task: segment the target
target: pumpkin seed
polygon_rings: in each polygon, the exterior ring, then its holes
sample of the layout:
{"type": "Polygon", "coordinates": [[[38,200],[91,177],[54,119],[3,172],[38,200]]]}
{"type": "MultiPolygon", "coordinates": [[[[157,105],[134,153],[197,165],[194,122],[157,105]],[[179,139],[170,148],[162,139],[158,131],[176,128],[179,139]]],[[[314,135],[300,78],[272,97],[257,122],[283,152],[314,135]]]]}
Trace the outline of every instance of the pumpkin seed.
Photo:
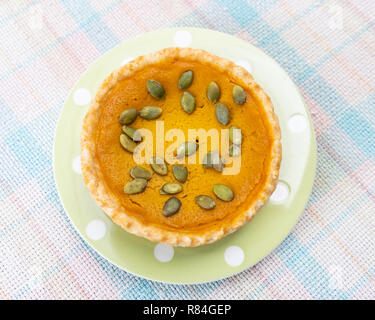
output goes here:
{"type": "Polygon", "coordinates": [[[133,180],[128,182],[124,187],[124,192],[128,194],[135,194],[140,193],[144,191],[147,185],[147,179],[137,178],[133,180]]]}
{"type": "Polygon", "coordinates": [[[163,208],[163,215],[167,217],[169,217],[175,214],[179,211],[181,206],[181,202],[178,198],[174,197],[172,197],[166,201],[163,208]]]}
{"type": "Polygon", "coordinates": [[[137,129],[134,133],[133,137],[133,141],[137,142],[142,141],[142,135],[140,131],[138,130],[137,129]]]}
{"type": "Polygon", "coordinates": [[[218,162],[213,164],[213,168],[217,171],[222,172],[224,168],[224,164],[222,158],[219,157],[219,158],[218,162]]]}
{"type": "Polygon", "coordinates": [[[130,138],[134,141],[133,139],[134,133],[137,130],[133,128],[125,125],[122,127],[122,131],[130,138]]]}
{"type": "Polygon", "coordinates": [[[165,193],[170,194],[176,194],[182,191],[182,186],[180,184],[176,183],[167,183],[163,185],[162,189],[165,193]]]}
{"type": "Polygon", "coordinates": [[[241,149],[238,145],[232,144],[228,150],[228,155],[233,157],[237,157],[241,155],[241,149]]]}
{"type": "Polygon", "coordinates": [[[166,164],[162,158],[156,157],[152,157],[151,160],[150,164],[152,168],[155,172],[156,173],[163,176],[168,174],[168,168],[166,164]]]}
{"type": "Polygon", "coordinates": [[[145,180],[150,180],[152,177],[152,172],[142,167],[138,166],[135,166],[130,169],[130,174],[134,179],[138,178],[147,179],[145,180]]]}
{"type": "Polygon", "coordinates": [[[173,173],[175,178],[180,182],[184,183],[187,179],[188,176],[188,172],[187,168],[181,165],[173,165],[172,168],[173,173]]]}
{"type": "Polygon", "coordinates": [[[234,85],[232,92],[233,98],[236,103],[242,105],[246,100],[246,94],[243,88],[238,85],[234,85]]]}
{"type": "Polygon", "coordinates": [[[195,198],[195,202],[202,208],[208,210],[213,209],[216,205],[215,201],[211,197],[204,195],[200,195],[196,197],[195,198]]]}
{"type": "Polygon", "coordinates": [[[155,80],[147,80],[147,84],[146,84],[148,92],[155,98],[157,99],[161,99],[164,98],[165,94],[165,91],[163,87],[160,83],[155,80]]]}
{"type": "Polygon", "coordinates": [[[223,184],[215,184],[213,187],[213,191],[216,196],[220,199],[224,201],[229,201],[233,200],[234,196],[232,189],[227,186],[223,184]]]}
{"type": "Polygon", "coordinates": [[[182,94],[181,99],[181,105],[185,112],[186,112],[189,114],[191,114],[195,109],[196,104],[195,103],[195,97],[190,93],[186,91],[182,94]]]}
{"type": "Polygon", "coordinates": [[[212,168],[213,166],[213,152],[211,151],[207,153],[203,159],[203,167],[206,168],[212,168]]]}
{"type": "Polygon", "coordinates": [[[207,94],[207,97],[212,103],[216,103],[220,98],[221,92],[220,93],[220,88],[216,82],[213,81],[209,83],[206,94],[207,94]]]}
{"type": "Polygon", "coordinates": [[[120,134],[120,143],[123,148],[129,152],[133,153],[137,145],[134,141],[129,138],[126,134],[120,134]]]}
{"type": "Polygon", "coordinates": [[[233,125],[229,127],[229,139],[233,144],[240,145],[242,142],[242,134],[241,129],[233,125]]]}
{"type": "Polygon", "coordinates": [[[167,193],[163,191],[162,187],[159,191],[159,194],[162,195],[167,195],[167,193]]]}
{"type": "Polygon", "coordinates": [[[177,152],[177,156],[178,158],[182,158],[185,156],[189,156],[195,153],[198,148],[198,144],[194,142],[185,142],[178,147],[177,152]]]}
{"type": "Polygon", "coordinates": [[[120,114],[119,120],[122,125],[132,124],[131,123],[135,121],[136,118],[138,113],[136,109],[128,109],[124,111],[120,114]]]}
{"type": "Polygon", "coordinates": [[[223,159],[220,157],[218,149],[214,151],[211,151],[207,153],[205,157],[203,159],[203,167],[206,168],[213,168],[218,171],[220,172],[223,171],[224,165],[223,159]]]}
{"type": "Polygon", "coordinates": [[[179,78],[178,83],[178,88],[180,89],[184,89],[188,88],[191,84],[194,76],[193,71],[189,70],[184,72],[183,72],[179,78]]]}
{"type": "Polygon", "coordinates": [[[162,109],[158,107],[152,106],[147,106],[143,108],[142,108],[139,113],[140,117],[141,117],[148,120],[152,120],[157,118],[161,115],[162,111],[162,109]]]}
{"type": "Polygon", "coordinates": [[[229,164],[232,162],[230,160],[223,157],[221,157],[221,160],[224,165],[229,164]]]}
{"type": "Polygon", "coordinates": [[[134,141],[137,142],[141,141],[142,139],[140,132],[136,129],[129,126],[124,125],[122,128],[122,131],[129,137],[134,141]]]}
{"type": "Polygon", "coordinates": [[[216,106],[215,112],[217,120],[223,125],[225,126],[229,123],[229,119],[230,117],[228,108],[223,104],[222,103],[218,103],[216,106]]]}

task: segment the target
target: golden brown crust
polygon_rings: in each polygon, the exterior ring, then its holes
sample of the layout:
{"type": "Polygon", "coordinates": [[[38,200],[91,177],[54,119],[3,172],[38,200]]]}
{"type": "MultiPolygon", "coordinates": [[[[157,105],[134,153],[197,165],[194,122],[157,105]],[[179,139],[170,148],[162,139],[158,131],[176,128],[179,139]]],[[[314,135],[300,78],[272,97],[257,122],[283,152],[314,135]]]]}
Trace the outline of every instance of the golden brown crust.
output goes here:
{"type": "Polygon", "coordinates": [[[273,106],[269,97],[246,70],[226,59],[218,57],[200,49],[184,48],[167,48],[154,53],[139,57],[121,68],[111,73],[102,84],[92,102],[84,120],[81,132],[81,164],[84,181],[95,201],[114,222],[129,232],[148,239],[174,246],[196,246],[213,242],[235,231],[251,219],[264,204],[275,189],[278,177],[281,158],[280,130],[278,120],[273,110],[273,106]],[[100,102],[120,80],[131,76],[138,70],[150,64],[171,59],[182,58],[212,66],[236,78],[240,78],[261,102],[270,126],[270,134],[273,138],[273,143],[271,149],[271,157],[270,170],[263,189],[259,194],[257,200],[250,206],[249,210],[225,225],[219,225],[206,232],[182,232],[163,229],[158,226],[143,223],[134,216],[127,214],[117,198],[106,184],[96,158],[96,137],[100,113],[100,102]]]}

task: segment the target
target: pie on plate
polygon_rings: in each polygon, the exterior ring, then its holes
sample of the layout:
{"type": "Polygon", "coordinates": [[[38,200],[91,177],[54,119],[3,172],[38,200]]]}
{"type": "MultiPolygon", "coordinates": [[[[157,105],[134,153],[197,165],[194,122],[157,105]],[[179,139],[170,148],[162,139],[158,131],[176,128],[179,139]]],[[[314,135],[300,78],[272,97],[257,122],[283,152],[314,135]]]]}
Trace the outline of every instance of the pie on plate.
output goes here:
{"type": "Polygon", "coordinates": [[[196,246],[213,242],[238,229],[251,219],[264,204],[275,189],[278,177],[281,157],[280,128],[269,97],[246,70],[230,61],[199,49],[185,48],[168,48],[135,59],[107,77],[99,89],[85,117],[81,132],[81,164],[84,180],[94,200],[114,222],[129,232],[148,239],[174,246],[196,246]]]}

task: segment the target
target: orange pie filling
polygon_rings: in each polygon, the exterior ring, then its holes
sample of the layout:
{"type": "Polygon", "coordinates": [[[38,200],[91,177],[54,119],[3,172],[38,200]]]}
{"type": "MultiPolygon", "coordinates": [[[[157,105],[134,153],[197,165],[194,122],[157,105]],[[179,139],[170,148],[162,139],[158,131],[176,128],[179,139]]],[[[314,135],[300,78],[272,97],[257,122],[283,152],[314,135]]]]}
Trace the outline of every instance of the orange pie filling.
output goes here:
{"type": "MultiPolygon", "coordinates": [[[[176,58],[168,63],[161,61],[135,71],[133,75],[118,81],[100,102],[100,114],[97,126],[95,141],[95,158],[107,188],[118,200],[127,216],[132,216],[146,226],[152,225],[160,229],[189,234],[217,228],[221,225],[229,225],[250,208],[257,201],[267,182],[267,178],[270,174],[274,136],[270,122],[261,100],[249,86],[240,79],[209,64],[182,58],[176,58]],[[119,122],[119,116],[125,109],[134,108],[139,110],[145,106],[156,106],[162,109],[162,115],[156,120],[147,120],[138,116],[130,126],[134,128],[145,128],[153,133],[154,152],[156,152],[156,123],[162,120],[165,133],[176,128],[182,130],[188,142],[188,129],[218,129],[220,134],[225,135],[219,130],[228,129],[232,124],[241,129],[243,138],[241,148],[241,163],[238,173],[231,175],[225,175],[211,168],[204,168],[200,160],[202,156],[200,150],[205,142],[196,137],[199,145],[198,153],[190,157],[196,157],[196,164],[184,163],[188,170],[188,179],[183,185],[183,191],[175,195],[181,202],[181,209],[171,217],[163,216],[163,206],[169,196],[158,194],[161,187],[168,182],[177,182],[172,173],[171,165],[168,165],[168,174],[164,176],[154,173],[143,192],[131,195],[124,193],[124,185],[132,179],[128,173],[135,164],[132,153],[125,151],[119,142],[119,137],[122,132],[122,126],[119,122]],[[226,105],[230,113],[230,123],[226,126],[220,124],[215,116],[215,104],[208,100],[206,90],[211,81],[215,81],[221,89],[220,102],[226,105]],[[180,101],[182,92],[177,86],[180,75],[187,70],[192,70],[194,74],[193,82],[186,90],[195,96],[196,107],[193,113],[189,114],[182,109],[180,101]],[[216,198],[212,191],[213,185],[218,183],[228,185],[234,192],[234,200],[226,202],[216,198]],[[153,79],[161,83],[165,90],[165,99],[157,100],[147,92],[146,83],[148,79],[153,79]],[[216,208],[209,210],[201,209],[194,200],[197,195],[208,195],[216,201],[216,208]],[[232,90],[235,84],[242,86],[246,93],[246,102],[240,106],[233,101],[232,90]]],[[[115,213],[112,219],[121,225],[122,214],[115,213]]],[[[165,151],[175,141],[163,141],[165,151]]],[[[139,165],[152,171],[148,163],[139,165]]],[[[210,151],[210,140],[207,140],[207,151],[210,151]]]]}

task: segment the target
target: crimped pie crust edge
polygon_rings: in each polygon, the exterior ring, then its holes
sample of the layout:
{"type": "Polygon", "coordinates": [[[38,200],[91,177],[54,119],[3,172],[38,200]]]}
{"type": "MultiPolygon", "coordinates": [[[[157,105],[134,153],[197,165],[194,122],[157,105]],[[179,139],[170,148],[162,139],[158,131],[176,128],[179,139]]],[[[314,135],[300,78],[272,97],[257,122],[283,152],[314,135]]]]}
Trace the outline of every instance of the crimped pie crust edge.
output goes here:
{"type": "Polygon", "coordinates": [[[156,242],[160,242],[168,245],[188,247],[211,243],[235,231],[251,219],[255,214],[265,203],[276,187],[278,178],[281,159],[281,135],[278,120],[275,114],[271,100],[261,87],[257,84],[251,75],[243,68],[226,59],[214,55],[200,49],[171,47],[139,57],[110,74],[104,81],[97,92],[84,119],[81,131],[81,167],[84,180],[94,200],[114,222],[129,232],[156,242]],[[241,79],[248,89],[252,90],[252,94],[257,96],[263,106],[269,125],[270,135],[274,138],[271,150],[271,160],[269,172],[263,189],[258,195],[257,200],[252,203],[248,210],[231,221],[205,231],[190,232],[175,230],[167,230],[151,224],[145,224],[134,216],[127,214],[118,199],[106,184],[96,158],[96,135],[100,114],[101,101],[118,81],[131,76],[138,70],[148,65],[163,61],[172,60],[182,58],[212,66],[222,72],[227,72],[229,76],[241,79]]]}

